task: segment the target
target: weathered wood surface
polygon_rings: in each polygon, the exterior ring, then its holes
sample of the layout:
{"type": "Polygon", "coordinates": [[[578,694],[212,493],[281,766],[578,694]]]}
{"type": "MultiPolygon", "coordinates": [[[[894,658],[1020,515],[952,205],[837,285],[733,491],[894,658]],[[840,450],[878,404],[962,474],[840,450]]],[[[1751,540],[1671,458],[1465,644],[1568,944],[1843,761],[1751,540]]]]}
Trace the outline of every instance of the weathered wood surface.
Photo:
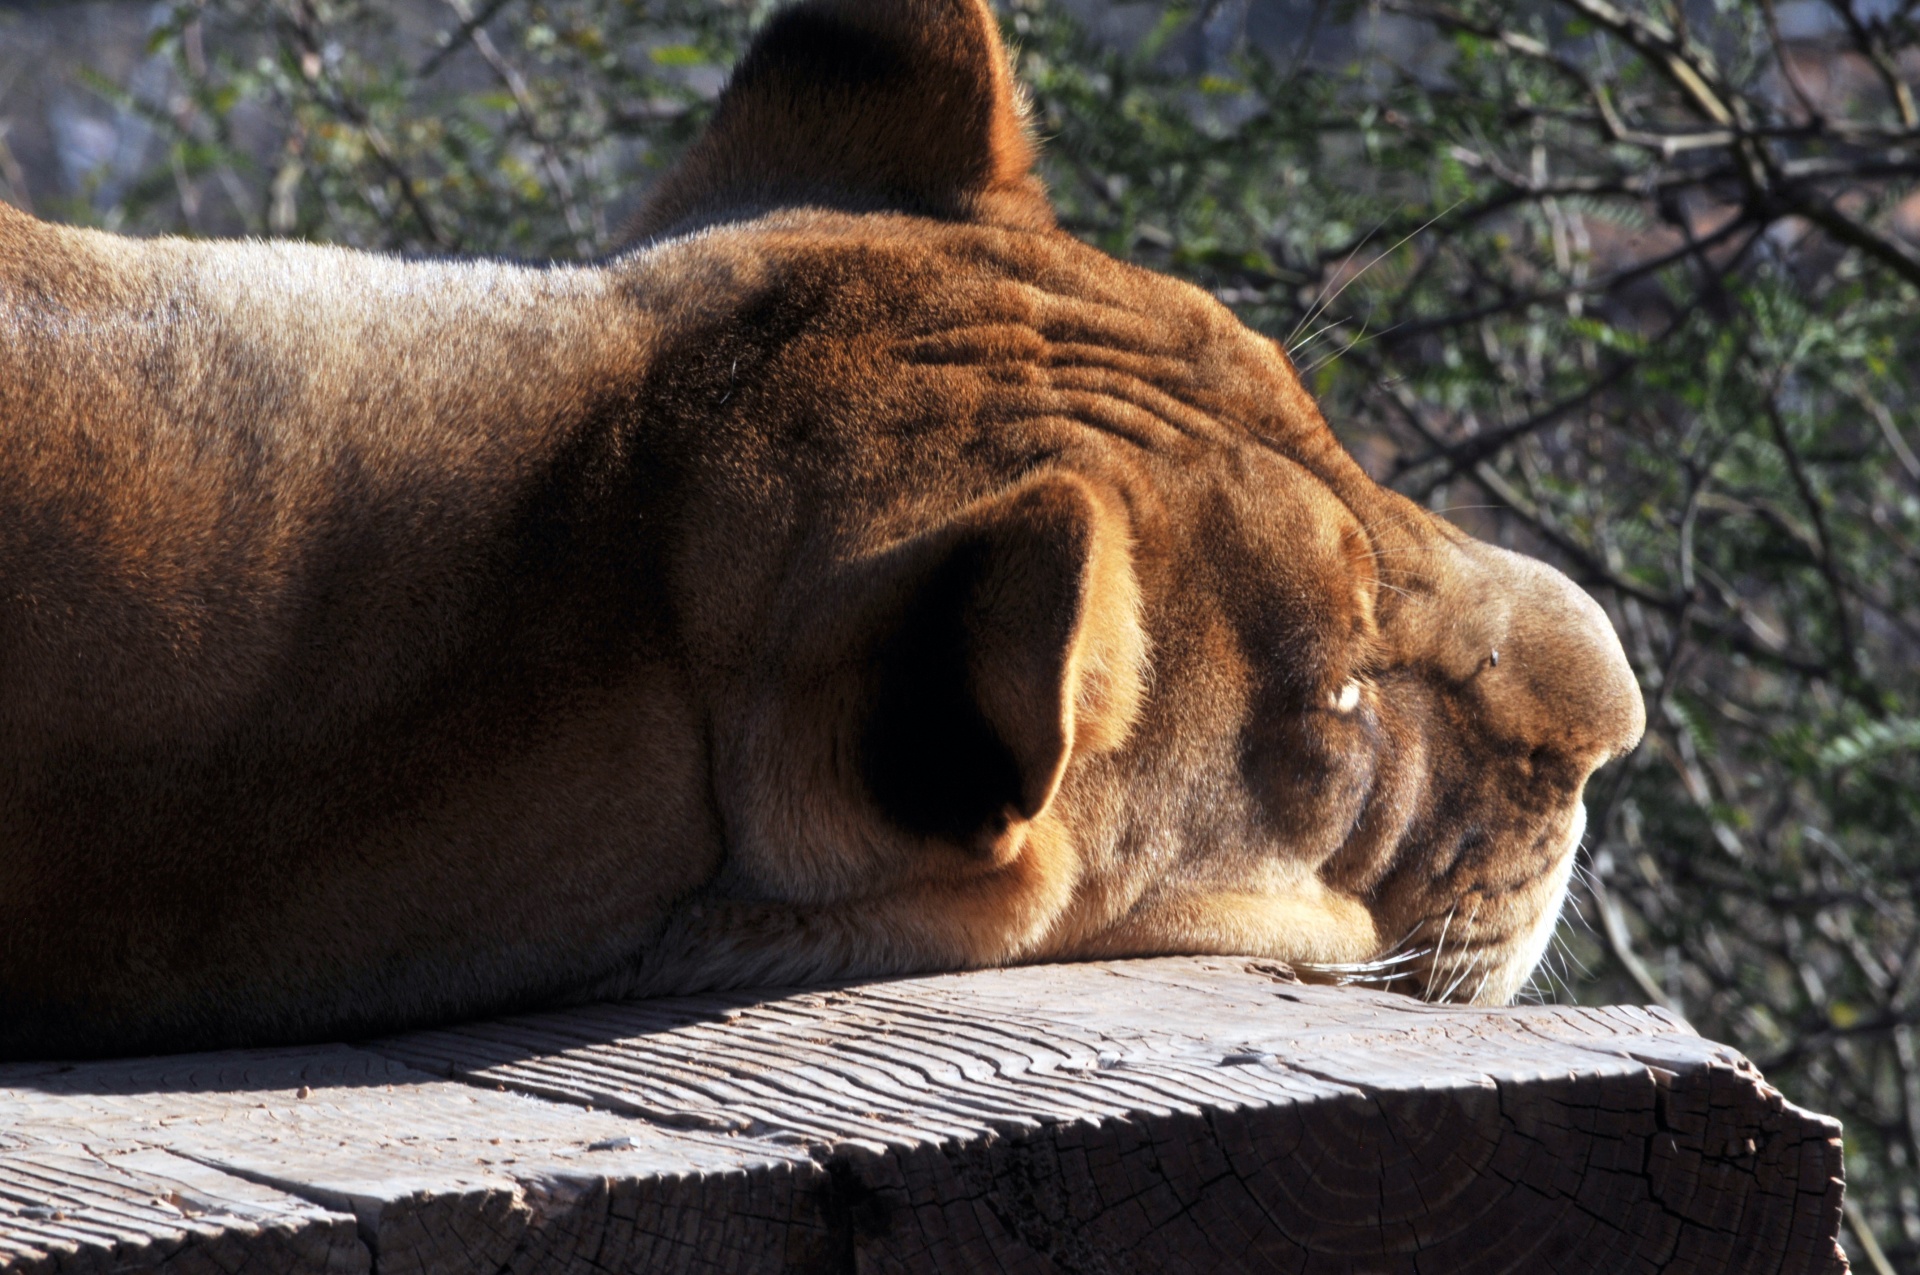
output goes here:
{"type": "Polygon", "coordinates": [[[1360,990],[1302,986],[1260,962],[1208,958],[1036,967],[785,994],[737,994],[593,1007],[341,1046],[0,1069],[0,1271],[341,1272],[749,1271],[1828,1272],[1846,1269],[1835,1242],[1841,1209],[1839,1126],[1784,1102],[1743,1058],[1668,1017],[1638,1008],[1466,1010],[1360,990]]]}

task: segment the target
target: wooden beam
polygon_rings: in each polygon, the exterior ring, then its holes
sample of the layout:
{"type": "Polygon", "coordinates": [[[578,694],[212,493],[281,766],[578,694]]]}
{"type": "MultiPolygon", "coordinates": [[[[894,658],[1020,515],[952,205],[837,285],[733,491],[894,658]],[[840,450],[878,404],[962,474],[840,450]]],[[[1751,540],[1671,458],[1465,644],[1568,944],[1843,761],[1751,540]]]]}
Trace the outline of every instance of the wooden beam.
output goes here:
{"type": "Polygon", "coordinates": [[[1446,1008],[1369,990],[1301,986],[1280,967],[1239,958],[1175,958],[978,972],[801,992],[730,994],[582,1008],[343,1045],[79,1064],[0,1066],[0,1271],[520,1272],[973,1271],[1839,1272],[1840,1126],[1785,1102],[1742,1057],[1661,1012],[1633,1008],[1446,1008]]]}

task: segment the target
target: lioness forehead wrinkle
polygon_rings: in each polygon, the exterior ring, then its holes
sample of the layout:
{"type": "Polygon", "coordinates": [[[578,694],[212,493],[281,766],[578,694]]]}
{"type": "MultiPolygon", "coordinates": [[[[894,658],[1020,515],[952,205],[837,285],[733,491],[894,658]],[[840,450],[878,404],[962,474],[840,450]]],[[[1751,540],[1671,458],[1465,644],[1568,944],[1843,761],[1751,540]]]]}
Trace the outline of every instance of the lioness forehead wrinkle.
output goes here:
{"type": "Polygon", "coordinates": [[[684,164],[650,194],[634,248],[577,267],[405,259],[302,244],[145,241],[49,225],[0,204],[0,1058],[146,1052],[329,1039],[567,1000],[1127,954],[1249,953],[1436,998],[1503,1000],[1526,981],[1564,897],[1589,774],[1640,736],[1640,693],[1604,612],[1560,573],[1478,541],[1371,481],[1337,442],[1282,351],[1196,287],[1115,261],[1054,226],[996,24],[983,0],[808,0],[767,25],[684,164]]]}

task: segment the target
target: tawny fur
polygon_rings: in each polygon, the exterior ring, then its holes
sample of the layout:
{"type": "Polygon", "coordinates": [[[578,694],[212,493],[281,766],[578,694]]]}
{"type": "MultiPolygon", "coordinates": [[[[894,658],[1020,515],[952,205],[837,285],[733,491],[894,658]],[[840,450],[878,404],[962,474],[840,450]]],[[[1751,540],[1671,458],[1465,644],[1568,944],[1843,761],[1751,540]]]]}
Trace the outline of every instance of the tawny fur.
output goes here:
{"type": "Polygon", "coordinates": [[[1540,564],[1479,544],[1368,480],[1336,443],[1281,351],[1195,288],[1113,261],[1052,227],[992,20],[979,0],[815,0],[769,26],[688,162],[641,217],[648,242],[588,268],[414,262],[287,244],[143,242],[47,225],[0,205],[0,1057],[122,1052],[319,1039],[578,998],[1130,953],[1237,952],[1336,965],[1405,954],[1395,971],[1430,994],[1503,1001],[1528,974],[1562,896],[1586,776],[1640,735],[1641,701],[1606,617],[1571,583],[1540,564]]]}

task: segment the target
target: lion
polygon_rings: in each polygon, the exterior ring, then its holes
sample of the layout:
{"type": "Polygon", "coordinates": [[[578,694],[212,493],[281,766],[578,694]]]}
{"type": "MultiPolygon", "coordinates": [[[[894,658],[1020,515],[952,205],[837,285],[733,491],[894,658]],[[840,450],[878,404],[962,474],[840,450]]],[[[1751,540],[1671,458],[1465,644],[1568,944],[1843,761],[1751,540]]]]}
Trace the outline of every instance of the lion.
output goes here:
{"type": "Polygon", "coordinates": [[[1283,351],[1198,288],[1110,258],[1055,225],[1008,60],[985,0],[809,0],[772,18],[736,70],[705,133],[646,203],[630,247],[585,266],[413,260],[287,242],[142,241],[43,223],[0,204],[0,1057],[74,1057],[320,1041],[582,1000],[1090,958],[1245,953],[1311,969],[1380,969],[1429,998],[1503,1004],[1539,961],[1565,898],[1590,773],[1635,745],[1645,721],[1637,684],[1602,608],[1553,568],[1479,541],[1369,479],[1337,442],[1283,351]]]}

